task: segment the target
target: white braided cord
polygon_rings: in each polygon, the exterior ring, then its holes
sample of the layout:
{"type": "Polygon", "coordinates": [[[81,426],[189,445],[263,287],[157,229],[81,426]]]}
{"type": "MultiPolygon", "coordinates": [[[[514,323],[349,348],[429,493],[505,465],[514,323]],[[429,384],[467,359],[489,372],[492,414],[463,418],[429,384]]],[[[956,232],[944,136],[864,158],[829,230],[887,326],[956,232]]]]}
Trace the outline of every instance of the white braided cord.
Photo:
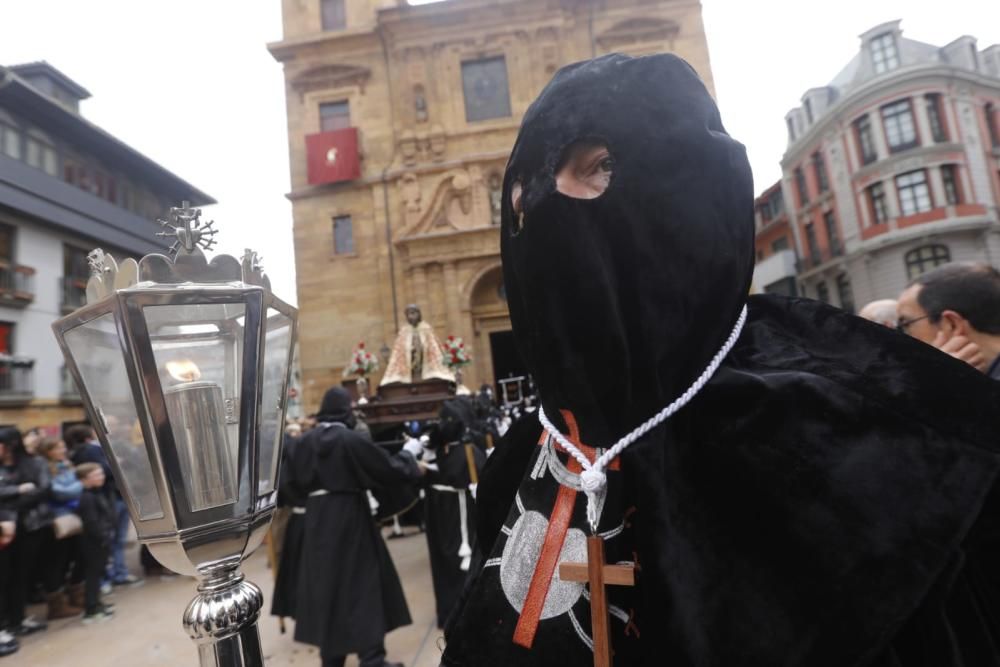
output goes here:
{"type": "Polygon", "coordinates": [[[552,424],[545,413],[544,407],[539,406],[538,415],[541,423],[545,429],[566,451],[578,461],[583,468],[581,475],[581,483],[587,496],[587,518],[592,530],[596,535],[597,522],[596,509],[596,494],[606,483],[605,468],[626,448],[654,428],[661,424],[691,401],[712,377],[737,341],[741,333],[747,317],[747,308],[745,304],[729,337],[699,377],[690,385],[686,391],[665,408],[619,440],[593,463],[552,424]]]}

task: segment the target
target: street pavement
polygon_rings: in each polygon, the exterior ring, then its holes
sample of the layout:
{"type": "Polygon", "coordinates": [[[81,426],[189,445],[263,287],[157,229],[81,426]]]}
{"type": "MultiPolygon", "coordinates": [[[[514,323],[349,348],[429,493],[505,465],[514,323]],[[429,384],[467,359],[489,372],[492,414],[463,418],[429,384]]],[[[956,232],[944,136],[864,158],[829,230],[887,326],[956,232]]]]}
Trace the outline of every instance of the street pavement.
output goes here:
{"type": "MultiPolygon", "coordinates": [[[[117,606],[114,619],[85,626],[79,618],[52,622],[46,631],[22,638],[20,652],[0,659],[0,667],[172,667],[198,664],[197,649],[181,626],[181,614],[196,592],[194,579],[183,577],[164,579],[152,577],[141,586],[130,588],[116,588],[111,601],[117,606]]],[[[386,643],[389,659],[402,662],[408,667],[437,667],[444,643],[441,631],[436,628],[432,584],[425,536],[408,527],[409,537],[386,540],[403,584],[413,623],[388,634],[386,643]]],[[[266,664],[270,667],[301,666],[319,667],[319,652],[313,647],[292,641],[293,621],[286,620],[287,632],[281,635],[277,618],[269,616],[273,578],[266,559],[266,548],[262,547],[244,563],[243,572],[264,592],[264,607],[259,626],[266,664]]],[[[128,555],[133,572],[140,572],[137,547],[132,543],[128,555]]],[[[44,606],[32,606],[29,613],[44,619],[44,606]]],[[[349,656],[346,667],[357,667],[356,656],[349,656]]]]}

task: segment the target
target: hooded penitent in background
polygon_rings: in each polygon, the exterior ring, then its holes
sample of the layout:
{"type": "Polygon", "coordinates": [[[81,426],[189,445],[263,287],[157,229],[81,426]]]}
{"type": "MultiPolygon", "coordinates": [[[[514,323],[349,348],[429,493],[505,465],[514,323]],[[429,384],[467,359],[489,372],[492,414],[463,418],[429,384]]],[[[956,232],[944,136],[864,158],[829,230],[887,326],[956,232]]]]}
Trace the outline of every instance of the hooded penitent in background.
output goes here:
{"type": "Polygon", "coordinates": [[[471,442],[472,428],[475,422],[474,407],[471,399],[463,396],[447,400],[441,408],[438,425],[432,432],[423,460],[433,464],[424,477],[426,491],[425,504],[426,532],[435,597],[438,628],[443,628],[465,585],[475,542],[475,507],[470,487],[486,460],[485,451],[471,442]]]}
{"type": "Polygon", "coordinates": [[[413,454],[407,450],[391,456],[353,428],[355,419],[347,391],[336,386],[325,393],[315,427],[296,443],[290,463],[295,485],[308,494],[296,602],[295,640],[319,646],[324,665],[342,665],[344,655],[358,653],[362,667],[382,666],[385,658],[384,634],[411,622],[401,584],[382,537],[372,517],[365,490],[416,479],[421,475],[413,454]]]}
{"type": "MultiPolygon", "coordinates": [[[[590,458],[614,443],[678,398],[705,370],[734,330],[745,303],[750,313],[734,348],[689,404],[626,449],[607,469],[607,484],[594,498],[608,562],[635,562],[635,587],[608,587],[614,664],[701,667],[997,665],[999,561],[996,500],[989,495],[1000,465],[1000,392],[987,378],[928,346],[815,301],[747,295],[753,266],[752,182],[744,148],[725,133],[714,103],[690,66],[670,54],[641,58],[612,55],[563,68],[527,111],[505,175],[501,231],[505,283],[518,347],[537,384],[544,412],[590,458]],[[601,168],[612,171],[606,192],[588,200],[558,192],[555,177],[577,142],[607,147],[611,157],[601,168]]],[[[558,562],[585,561],[586,505],[578,465],[531,415],[514,425],[485,468],[478,490],[478,536],[484,564],[448,630],[443,664],[452,667],[587,665],[593,664],[589,592],[584,584],[558,578],[558,562]]]]}
{"type": "MultiPolygon", "coordinates": [[[[278,491],[278,506],[288,508],[289,512],[283,535],[279,561],[275,565],[275,580],[272,596],[271,615],[281,618],[285,617],[296,618],[299,566],[305,534],[305,514],[308,496],[308,491],[298,484],[291,463],[295,458],[295,451],[299,444],[300,438],[286,435],[281,454],[282,458],[278,491]]],[[[275,534],[271,532],[269,539],[275,534]]]]}

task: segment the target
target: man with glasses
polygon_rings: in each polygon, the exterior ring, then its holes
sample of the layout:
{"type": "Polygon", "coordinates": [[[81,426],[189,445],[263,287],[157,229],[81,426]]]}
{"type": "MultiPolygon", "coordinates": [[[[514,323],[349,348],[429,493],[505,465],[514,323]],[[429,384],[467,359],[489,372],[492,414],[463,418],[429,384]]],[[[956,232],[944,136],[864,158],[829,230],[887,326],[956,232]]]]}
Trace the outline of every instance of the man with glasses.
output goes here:
{"type": "Polygon", "coordinates": [[[1000,272],[985,263],[950,263],[920,276],[901,293],[898,302],[898,318],[896,328],[971,365],[992,378],[1000,380],[1000,272]]]}

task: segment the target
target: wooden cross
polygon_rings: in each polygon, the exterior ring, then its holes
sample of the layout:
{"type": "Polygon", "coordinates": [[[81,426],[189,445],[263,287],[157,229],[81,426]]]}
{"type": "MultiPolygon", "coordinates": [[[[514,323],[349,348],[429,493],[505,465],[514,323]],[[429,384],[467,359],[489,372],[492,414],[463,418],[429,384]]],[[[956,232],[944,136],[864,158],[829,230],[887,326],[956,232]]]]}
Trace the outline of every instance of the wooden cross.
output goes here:
{"type": "Polygon", "coordinates": [[[598,535],[593,535],[587,538],[588,563],[565,562],[560,564],[559,575],[561,580],[589,583],[591,608],[594,660],[594,667],[611,667],[611,660],[609,629],[609,615],[606,596],[605,585],[634,586],[634,565],[609,565],[605,563],[604,540],[598,535]]]}

